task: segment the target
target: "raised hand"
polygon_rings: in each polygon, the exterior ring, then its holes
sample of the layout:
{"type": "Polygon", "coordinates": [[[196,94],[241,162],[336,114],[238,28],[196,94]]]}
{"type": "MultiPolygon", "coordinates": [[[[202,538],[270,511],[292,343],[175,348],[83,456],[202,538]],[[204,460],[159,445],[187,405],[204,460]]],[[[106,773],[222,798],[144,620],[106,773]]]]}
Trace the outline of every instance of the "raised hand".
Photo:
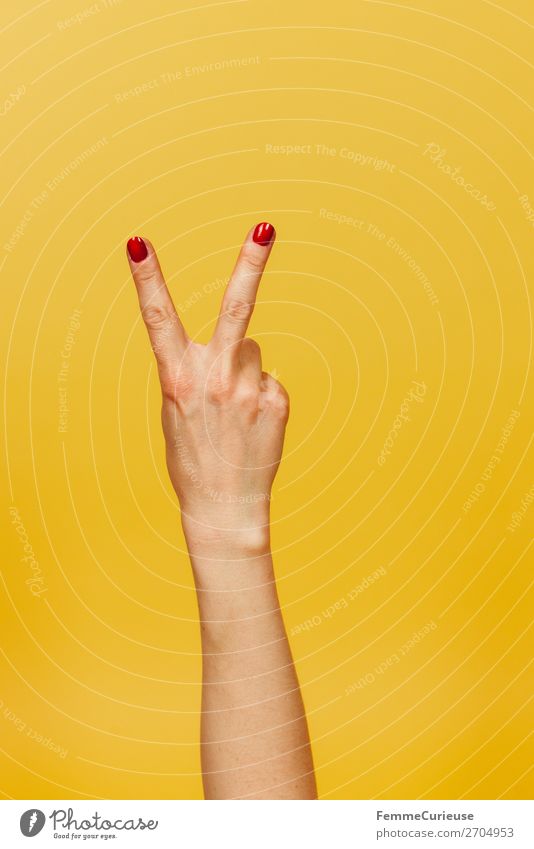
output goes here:
{"type": "Polygon", "coordinates": [[[128,243],[131,269],[138,293],[141,310],[157,362],[162,392],[162,418],[169,474],[181,505],[184,528],[192,534],[202,531],[216,535],[221,531],[244,531],[251,545],[262,545],[268,532],[270,491],[280,459],[289,408],[288,394],[275,379],[263,371],[259,346],[246,335],[261,277],[275,238],[274,227],[263,222],[247,235],[224,295],[213,336],[207,345],[201,345],[189,339],[175,308],[152,244],[137,237],[128,243]]]}

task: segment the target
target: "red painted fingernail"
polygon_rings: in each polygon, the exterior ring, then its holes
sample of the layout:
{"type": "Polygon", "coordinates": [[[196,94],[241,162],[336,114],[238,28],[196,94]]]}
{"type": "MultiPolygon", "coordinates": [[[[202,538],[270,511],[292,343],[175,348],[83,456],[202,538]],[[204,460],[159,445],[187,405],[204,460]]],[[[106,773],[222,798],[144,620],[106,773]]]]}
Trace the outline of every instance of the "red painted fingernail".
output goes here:
{"type": "Polygon", "coordinates": [[[263,246],[268,246],[275,236],[275,229],[271,223],[263,222],[257,225],[253,234],[253,241],[263,246]]]}
{"type": "Polygon", "coordinates": [[[136,236],[128,240],[127,245],[128,252],[132,260],[137,263],[145,259],[148,255],[148,251],[145,243],[141,237],[136,236]]]}

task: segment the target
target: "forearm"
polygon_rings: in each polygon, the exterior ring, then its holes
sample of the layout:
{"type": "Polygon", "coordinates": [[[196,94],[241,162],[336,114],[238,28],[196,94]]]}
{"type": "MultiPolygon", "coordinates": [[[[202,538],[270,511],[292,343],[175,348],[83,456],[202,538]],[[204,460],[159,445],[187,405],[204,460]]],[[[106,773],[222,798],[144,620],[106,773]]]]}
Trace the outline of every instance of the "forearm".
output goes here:
{"type": "Polygon", "coordinates": [[[298,682],[277,597],[272,560],[267,540],[259,548],[257,538],[251,546],[243,538],[234,544],[230,539],[207,543],[197,540],[188,540],[197,591],[202,634],[203,670],[201,749],[205,796],[212,799],[233,798],[316,798],[316,789],[306,720],[298,682]]]}

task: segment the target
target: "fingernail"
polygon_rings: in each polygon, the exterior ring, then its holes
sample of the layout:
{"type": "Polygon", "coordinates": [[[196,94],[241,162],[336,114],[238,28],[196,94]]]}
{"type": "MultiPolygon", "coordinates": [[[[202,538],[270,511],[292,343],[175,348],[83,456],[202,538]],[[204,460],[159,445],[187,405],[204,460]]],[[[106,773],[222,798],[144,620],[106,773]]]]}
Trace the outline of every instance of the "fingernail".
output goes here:
{"type": "Polygon", "coordinates": [[[132,260],[137,263],[145,259],[148,254],[147,248],[145,243],[141,237],[136,236],[128,240],[127,245],[128,252],[132,260]]]}
{"type": "Polygon", "coordinates": [[[263,246],[268,246],[275,236],[275,229],[271,223],[263,222],[257,225],[253,234],[253,241],[263,246]]]}

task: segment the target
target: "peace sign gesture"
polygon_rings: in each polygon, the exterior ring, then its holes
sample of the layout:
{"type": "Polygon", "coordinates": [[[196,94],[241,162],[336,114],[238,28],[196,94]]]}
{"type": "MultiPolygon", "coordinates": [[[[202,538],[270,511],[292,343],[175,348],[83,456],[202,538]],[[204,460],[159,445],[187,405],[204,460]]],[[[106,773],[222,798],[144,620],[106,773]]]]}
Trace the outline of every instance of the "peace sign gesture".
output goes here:
{"type": "Polygon", "coordinates": [[[260,347],[246,335],[262,274],[274,242],[275,232],[271,224],[261,223],[248,233],[225,291],[213,336],[206,346],[190,340],[176,310],[151,243],[138,237],[128,240],[129,260],[142,314],[156,359],[162,392],[162,418],[168,470],[182,509],[182,521],[187,535],[210,534],[219,539],[230,532],[246,537],[247,546],[263,548],[268,542],[269,502],[272,483],[280,461],[289,406],[287,393],[277,381],[262,370],[260,347]]]}

